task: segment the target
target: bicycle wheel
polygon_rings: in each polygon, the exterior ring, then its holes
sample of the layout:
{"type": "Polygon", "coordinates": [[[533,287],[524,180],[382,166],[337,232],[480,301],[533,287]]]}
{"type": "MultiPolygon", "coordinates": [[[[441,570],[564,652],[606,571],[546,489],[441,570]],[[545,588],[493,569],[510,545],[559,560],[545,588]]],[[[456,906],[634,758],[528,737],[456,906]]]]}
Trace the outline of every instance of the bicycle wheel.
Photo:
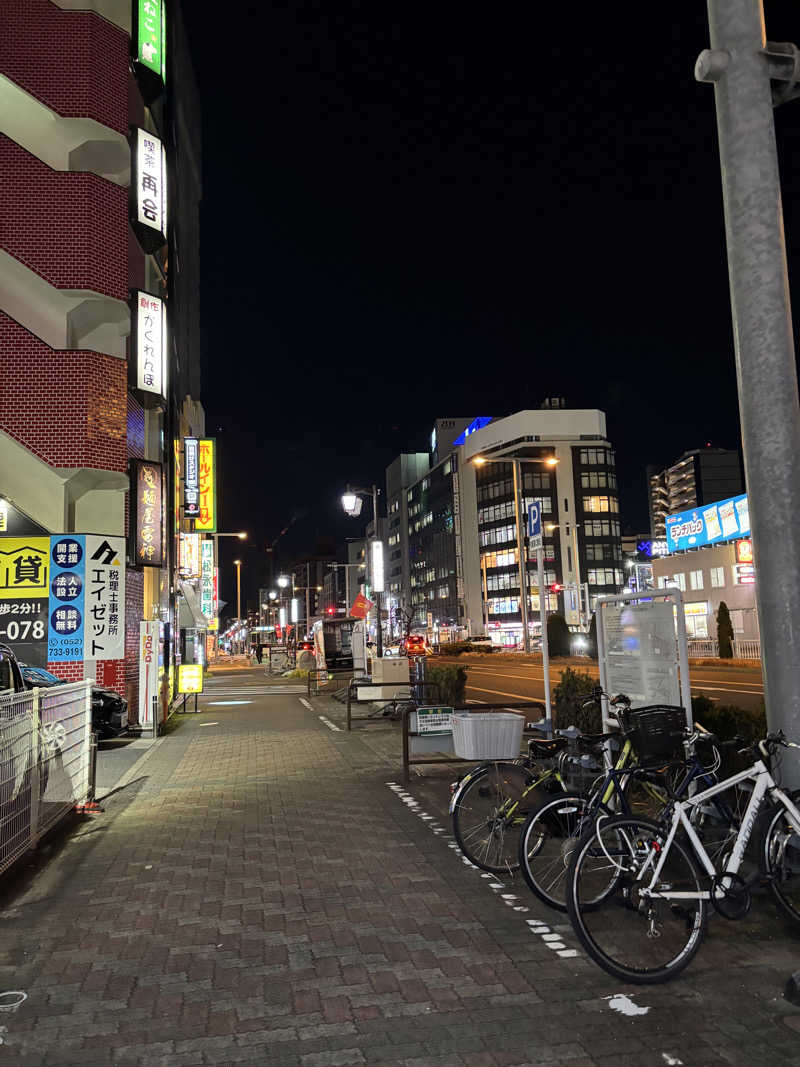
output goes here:
{"type": "MultiPolygon", "coordinates": [[[[767,827],[760,850],[762,873],[767,877],[776,900],[788,917],[800,923],[800,829],[785,808],[781,807],[768,817],[767,827]]],[[[791,798],[796,807],[800,807],[800,795],[792,794],[791,798]]]]}
{"type": "Polygon", "coordinates": [[[546,801],[528,814],[519,836],[518,863],[527,885],[538,898],[556,910],[566,912],[565,888],[567,871],[573,850],[592,817],[593,810],[586,797],[576,794],[567,794],[546,801]]]}
{"type": "Polygon", "coordinates": [[[508,873],[517,870],[519,833],[530,806],[542,800],[534,786],[537,780],[529,770],[516,764],[496,763],[487,765],[474,773],[461,792],[457,794],[452,811],[452,824],[454,836],[461,850],[468,859],[482,869],[495,874],[508,873]]]}
{"type": "Polygon", "coordinates": [[[662,858],[668,832],[656,823],[633,816],[600,818],[575,847],[567,879],[567,909],[574,928],[586,951],[604,970],[621,980],[637,984],[653,984],[669,980],[686,967],[701,945],[707,923],[707,900],[683,897],[673,900],[647,896],[642,889],[701,894],[701,877],[695,860],[678,840],[672,841],[657,882],[651,886],[655,865],[662,858]]]}

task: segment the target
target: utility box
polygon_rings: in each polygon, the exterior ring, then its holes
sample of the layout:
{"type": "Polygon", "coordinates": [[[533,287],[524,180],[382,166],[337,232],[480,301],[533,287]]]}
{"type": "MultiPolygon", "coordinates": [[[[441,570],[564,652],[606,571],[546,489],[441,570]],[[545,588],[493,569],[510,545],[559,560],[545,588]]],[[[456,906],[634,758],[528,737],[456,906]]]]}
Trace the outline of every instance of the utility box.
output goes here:
{"type": "Polygon", "coordinates": [[[372,661],[372,681],[377,684],[396,683],[402,683],[408,685],[410,680],[409,669],[409,660],[405,657],[393,657],[380,658],[374,657],[372,661]]]}

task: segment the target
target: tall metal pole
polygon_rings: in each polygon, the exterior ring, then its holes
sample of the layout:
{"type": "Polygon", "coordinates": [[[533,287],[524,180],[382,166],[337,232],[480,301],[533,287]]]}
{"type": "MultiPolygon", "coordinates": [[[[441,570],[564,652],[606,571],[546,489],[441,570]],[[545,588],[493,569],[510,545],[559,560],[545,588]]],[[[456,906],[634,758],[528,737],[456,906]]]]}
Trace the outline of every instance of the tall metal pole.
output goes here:
{"type": "MultiPolygon", "coordinates": [[[[377,654],[378,658],[382,658],[383,654],[382,624],[381,615],[382,611],[381,604],[381,593],[376,591],[375,594],[375,603],[377,615],[377,630],[376,634],[377,646],[377,654]]],[[[378,516],[378,489],[374,484],[372,488],[374,531],[376,540],[379,539],[378,516]]]]}
{"type": "Polygon", "coordinates": [[[800,737],[800,471],[800,412],[789,294],[783,221],[768,58],[764,54],[764,21],[762,0],[708,0],[711,50],[700,54],[694,74],[698,80],[714,82],[722,177],[733,326],[744,461],[757,575],[756,593],[762,644],[762,664],[768,725],[773,729],[784,728],[789,736],[800,737]]]}
{"type": "Polygon", "coordinates": [[[520,596],[520,608],[523,644],[523,648],[526,653],[530,653],[530,638],[528,624],[527,582],[526,580],[527,562],[525,556],[525,550],[521,500],[520,495],[520,470],[521,464],[519,460],[512,458],[513,485],[515,508],[519,570],[520,596]]]}
{"type": "Polygon", "coordinates": [[[537,550],[537,566],[542,653],[546,715],[548,719],[552,719],[549,664],[549,648],[547,630],[547,617],[544,564],[544,550],[540,546],[537,550]]]}

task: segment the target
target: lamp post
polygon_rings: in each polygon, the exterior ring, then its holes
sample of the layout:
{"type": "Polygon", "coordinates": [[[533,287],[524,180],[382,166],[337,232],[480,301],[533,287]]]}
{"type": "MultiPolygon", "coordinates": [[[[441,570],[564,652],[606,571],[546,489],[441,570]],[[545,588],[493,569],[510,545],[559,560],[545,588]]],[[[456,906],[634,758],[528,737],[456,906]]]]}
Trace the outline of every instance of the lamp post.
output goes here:
{"type": "MultiPolygon", "coordinates": [[[[526,653],[530,653],[530,640],[528,620],[527,565],[523,524],[521,490],[521,463],[542,463],[553,469],[559,461],[555,456],[523,458],[503,457],[489,458],[482,456],[475,456],[471,462],[479,467],[487,463],[512,463],[520,589],[520,611],[523,639],[523,648],[526,653]]],[[[551,702],[549,668],[549,651],[547,635],[546,597],[544,575],[544,550],[540,546],[536,551],[539,598],[539,604],[546,714],[547,719],[551,717],[551,702]]],[[[488,625],[488,598],[485,591],[486,605],[485,617],[488,625]]],[[[555,528],[553,524],[547,524],[546,529],[550,531],[555,528]]],[[[484,590],[486,584],[484,567],[484,590]]]]}
{"type": "Polygon", "coordinates": [[[233,561],[236,567],[237,585],[237,621],[241,623],[241,569],[242,561],[237,559],[233,561]]]}
{"type": "MultiPolygon", "coordinates": [[[[379,491],[374,484],[370,489],[358,489],[348,485],[342,497],[342,504],[345,511],[350,517],[357,517],[361,510],[361,501],[359,497],[372,495],[375,542],[380,542],[378,526],[378,507],[377,500],[379,491]]],[[[375,595],[375,603],[377,615],[377,657],[382,659],[383,653],[381,595],[383,591],[382,557],[381,558],[381,572],[379,581],[372,589],[375,595]]]]}

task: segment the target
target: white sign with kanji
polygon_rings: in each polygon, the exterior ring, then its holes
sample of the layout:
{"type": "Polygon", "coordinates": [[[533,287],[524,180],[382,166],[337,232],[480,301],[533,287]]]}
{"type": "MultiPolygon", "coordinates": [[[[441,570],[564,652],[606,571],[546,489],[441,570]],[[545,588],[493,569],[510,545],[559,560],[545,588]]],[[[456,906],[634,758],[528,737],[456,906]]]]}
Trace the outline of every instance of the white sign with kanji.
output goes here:
{"type": "Polygon", "coordinates": [[[417,711],[417,733],[421,735],[439,735],[452,734],[452,723],[453,707],[419,707],[417,711]]]}
{"type": "Polygon", "coordinates": [[[166,240],[167,232],[167,213],[166,156],[163,144],[157,136],[141,128],[137,128],[136,163],[136,190],[137,220],[140,225],[154,231],[166,240]]]}
{"type": "Polygon", "coordinates": [[[166,331],[164,302],[158,296],[137,290],[135,295],[136,305],[136,384],[140,391],[162,396],[166,396],[166,352],[165,337],[166,331]]]}
{"type": "Polygon", "coordinates": [[[125,655],[125,538],[116,536],[86,534],[86,542],[84,660],[108,660],[123,659],[125,655]]]}

